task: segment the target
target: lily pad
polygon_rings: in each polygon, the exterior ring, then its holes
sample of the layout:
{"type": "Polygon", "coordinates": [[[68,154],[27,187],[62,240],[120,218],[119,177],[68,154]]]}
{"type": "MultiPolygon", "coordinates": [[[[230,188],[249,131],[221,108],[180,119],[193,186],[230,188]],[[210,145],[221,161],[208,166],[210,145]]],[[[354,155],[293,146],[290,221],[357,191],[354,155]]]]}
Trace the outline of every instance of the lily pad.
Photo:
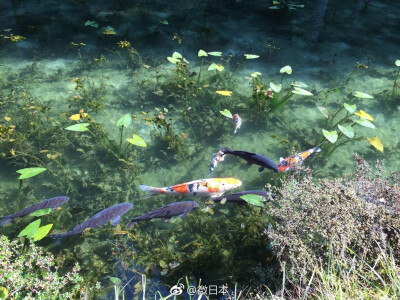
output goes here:
{"type": "Polygon", "coordinates": [[[323,134],[327,140],[333,144],[337,141],[338,137],[338,135],[336,131],[328,131],[324,129],[322,130],[323,134]]]}
{"type": "Polygon", "coordinates": [[[344,103],[344,106],[347,111],[352,114],[356,111],[356,106],[355,104],[351,105],[346,103],[344,103]]]}
{"type": "Polygon", "coordinates": [[[35,216],[37,217],[49,214],[54,209],[50,208],[43,208],[45,209],[41,209],[33,212],[28,215],[30,216],[35,216]]]}
{"type": "Polygon", "coordinates": [[[374,147],[378,150],[383,153],[384,152],[383,147],[383,145],[380,139],[376,136],[372,139],[371,139],[367,137],[367,141],[374,147]]]}
{"type": "Polygon", "coordinates": [[[251,194],[247,194],[239,197],[244,200],[248,203],[255,206],[264,207],[263,201],[263,197],[259,196],[261,195],[251,194]]]}
{"type": "Polygon", "coordinates": [[[54,224],[48,224],[46,225],[41,227],[37,229],[33,236],[33,241],[38,241],[44,238],[50,231],[53,225],[54,224]]]}
{"type": "Polygon", "coordinates": [[[291,66],[287,65],[288,66],[285,66],[280,69],[280,73],[292,74],[292,70],[291,66]]]}
{"type": "Polygon", "coordinates": [[[226,117],[231,119],[233,118],[232,114],[229,110],[225,109],[222,111],[220,111],[221,114],[226,117]]]}
{"type": "Polygon", "coordinates": [[[128,141],[128,142],[134,145],[142,147],[147,147],[147,145],[143,138],[135,134],[133,134],[132,138],[125,139],[128,141]]]}
{"type": "Polygon", "coordinates": [[[256,59],[260,57],[259,55],[249,54],[245,54],[243,55],[247,58],[245,59],[256,59]]]}
{"type": "Polygon", "coordinates": [[[81,123],[73,125],[72,125],[65,128],[65,130],[80,132],[88,131],[90,129],[86,128],[91,124],[89,123],[81,123]]]}
{"type": "Polygon", "coordinates": [[[341,132],[345,135],[351,139],[354,137],[354,130],[352,126],[342,126],[339,124],[338,123],[338,127],[341,132]]]}
{"type": "Polygon", "coordinates": [[[358,119],[360,120],[356,120],[355,122],[362,126],[370,128],[376,128],[374,124],[369,121],[365,119],[358,119]]]}
{"type": "Polygon", "coordinates": [[[32,238],[36,231],[39,227],[41,222],[41,219],[39,219],[29,224],[19,233],[18,237],[27,236],[27,238],[32,238]]]}
{"type": "Polygon", "coordinates": [[[215,56],[222,56],[222,52],[215,51],[213,52],[208,52],[208,55],[215,56]]]}
{"type": "Polygon", "coordinates": [[[203,50],[199,50],[198,53],[198,57],[206,57],[209,55],[203,50]]]}
{"type": "Polygon", "coordinates": [[[281,91],[282,85],[280,84],[275,84],[272,82],[270,82],[270,86],[273,91],[277,93],[279,93],[281,91]]]}
{"type": "Polygon", "coordinates": [[[132,120],[131,116],[130,114],[126,114],[117,121],[116,126],[119,127],[123,126],[126,127],[130,125],[132,120]]]}
{"type": "Polygon", "coordinates": [[[355,92],[354,90],[353,95],[358,98],[371,99],[374,97],[370,95],[362,92],[356,91],[355,92]]]}
{"type": "Polygon", "coordinates": [[[20,179],[25,179],[33,177],[47,170],[46,168],[35,167],[33,168],[26,168],[15,171],[20,174],[22,174],[17,178],[20,179]]]}
{"type": "Polygon", "coordinates": [[[296,87],[294,87],[294,90],[293,88],[292,93],[301,95],[306,96],[312,96],[314,95],[310,92],[304,89],[296,87]]]}
{"type": "Polygon", "coordinates": [[[324,107],[319,106],[318,108],[317,106],[318,109],[324,117],[328,119],[329,118],[329,114],[327,109],[324,107]]]}

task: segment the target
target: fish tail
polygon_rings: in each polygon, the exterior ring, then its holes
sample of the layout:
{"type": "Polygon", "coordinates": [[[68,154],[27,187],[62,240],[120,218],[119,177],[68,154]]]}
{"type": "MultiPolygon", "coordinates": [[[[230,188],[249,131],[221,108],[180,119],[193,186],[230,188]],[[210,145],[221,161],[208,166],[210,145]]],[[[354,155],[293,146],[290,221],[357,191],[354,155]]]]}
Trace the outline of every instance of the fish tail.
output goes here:
{"type": "Polygon", "coordinates": [[[225,154],[228,154],[232,152],[231,150],[225,147],[223,147],[219,150],[225,154]]]}
{"type": "Polygon", "coordinates": [[[321,150],[321,148],[317,146],[317,147],[314,148],[314,152],[317,153],[315,152],[320,152],[321,150]]]}
{"type": "Polygon", "coordinates": [[[0,226],[3,226],[12,221],[12,218],[2,217],[4,218],[0,218],[1,219],[3,220],[0,222],[0,226]]]}
{"type": "Polygon", "coordinates": [[[139,188],[143,191],[147,192],[147,196],[146,194],[145,198],[146,199],[152,196],[157,195],[161,193],[159,188],[143,185],[139,185],[139,188]]]}

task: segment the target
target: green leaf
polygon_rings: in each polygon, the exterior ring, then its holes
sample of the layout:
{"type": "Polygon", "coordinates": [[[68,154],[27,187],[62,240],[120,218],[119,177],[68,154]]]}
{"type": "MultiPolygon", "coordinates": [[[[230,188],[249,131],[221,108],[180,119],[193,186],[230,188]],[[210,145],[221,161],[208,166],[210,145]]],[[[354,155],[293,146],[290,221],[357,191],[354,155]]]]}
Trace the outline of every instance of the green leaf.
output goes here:
{"type": "Polygon", "coordinates": [[[355,97],[359,98],[370,99],[374,97],[370,95],[362,92],[356,91],[354,91],[353,94],[355,97]]]}
{"type": "Polygon", "coordinates": [[[356,106],[355,104],[351,105],[346,103],[344,103],[344,106],[347,111],[352,114],[356,111],[356,106]]]}
{"type": "Polygon", "coordinates": [[[41,221],[41,219],[39,219],[29,224],[19,233],[18,237],[27,236],[27,238],[31,238],[35,233],[38,228],[39,228],[41,221]]]}
{"type": "Polygon", "coordinates": [[[168,265],[165,261],[161,260],[160,259],[159,264],[161,267],[161,268],[166,269],[168,268],[168,265]]]}
{"type": "Polygon", "coordinates": [[[222,111],[220,111],[221,114],[226,117],[231,119],[233,118],[232,114],[229,110],[225,109],[222,111]]]}
{"type": "Polygon", "coordinates": [[[396,60],[395,63],[396,66],[399,67],[400,67],[400,60],[396,60]]]}
{"type": "Polygon", "coordinates": [[[167,57],[167,60],[174,64],[178,64],[176,63],[180,62],[180,60],[176,58],[171,57],[167,57]]]}
{"type": "Polygon", "coordinates": [[[53,225],[54,224],[48,224],[46,225],[41,227],[37,229],[33,236],[33,241],[38,241],[44,238],[50,231],[53,225]]]}
{"type": "Polygon", "coordinates": [[[261,75],[263,75],[259,72],[253,72],[251,75],[251,76],[256,78],[261,75]]]}
{"type": "Polygon", "coordinates": [[[338,127],[341,132],[345,135],[351,139],[354,137],[354,130],[352,126],[342,126],[339,124],[338,123],[338,127]]]}
{"type": "Polygon", "coordinates": [[[160,23],[166,25],[168,25],[169,24],[167,20],[160,20],[160,23]]]}
{"type": "Polygon", "coordinates": [[[174,52],[172,56],[172,58],[178,59],[182,59],[183,58],[181,54],[177,52],[174,52]]]}
{"type": "Polygon", "coordinates": [[[110,277],[110,281],[114,283],[116,285],[120,285],[122,282],[122,280],[116,277],[110,277]]]}
{"type": "Polygon", "coordinates": [[[302,82],[296,81],[295,81],[290,84],[293,86],[294,86],[302,88],[307,88],[308,86],[308,85],[302,82]]]}
{"type": "Polygon", "coordinates": [[[224,68],[221,64],[217,64],[213,63],[209,66],[208,71],[217,70],[221,72],[225,69],[224,68]]]}
{"type": "Polygon", "coordinates": [[[137,146],[143,147],[147,147],[147,145],[143,138],[142,138],[139,136],[135,134],[134,133],[131,139],[127,138],[129,139],[125,139],[130,143],[137,146]]]}
{"type": "Polygon", "coordinates": [[[338,137],[338,135],[336,131],[328,131],[324,129],[322,130],[323,134],[327,140],[333,144],[337,141],[338,137]]]}
{"type": "Polygon", "coordinates": [[[87,20],[85,23],[85,26],[92,26],[90,27],[98,28],[98,24],[94,21],[87,20]]]}
{"type": "Polygon", "coordinates": [[[215,51],[213,52],[208,52],[208,55],[215,56],[222,56],[222,52],[219,52],[215,51]]]}
{"type": "Polygon", "coordinates": [[[362,126],[370,128],[376,128],[374,124],[369,121],[365,119],[361,119],[363,118],[360,119],[355,121],[357,123],[362,126]]]}
{"type": "Polygon", "coordinates": [[[284,73],[291,74],[292,72],[292,68],[288,65],[286,66],[285,66],[280,69],[280,73],[284,73]]]}
{"type": "Polygon", "coordinates": [[[20,179],[25,179],[33,177],[47,170],[46,168],[35,167],[33,168],[26,168],[15,171],[20,174],[22,174],[17,178],[20,179]]]}
{"type": "Polygon", "coordinates": [[[33,212],[28,215],[30,216],[35,216],[37,217],[49,214],[54,209],[50,208],[43,208],[45,209],[41,209],[33,212]]]}
{"type": "Polygon", "coordinates": [[[272,82],[270,82],[270,86],[273,91],[277,93],[279,93],[281,91],[282,85],[280,84],[275,84],[272,82]]]}
{"type": "Polygon", "coordinates": [[[0,287],[0,299],[7,299],[7,298],[9,294],[8,290],[5,287],[1,286],[0,287]]]}
{"type": "Polygon", "coordinates": [[[239,197],[244,200],[248,203],[255,206],[264,207],[263,200],[264,200],[262,196],[254,194],[247,194],[239,197]]]}
{"type": "Polygon", "coordinates": [[[304,89],[296,87],[294,87],[294,90],[293,88],[292,93],[301,95],[306,96],[312,96],[314,95],[310,92],[304,89]]]}
{"type": "Polygon", "coordinates": [[[198,53],[198,57],[206,57],[209,55],[203,50],[199,50],[198,53]]]}
{"type": "Polygon", "coordinates": [[[65,130],[80,132],[88,131],[90,129],[86,128],[91,124],[89,123],[77,123],[79,124],[72,125],[65,128],[65,130]]]}
{"type": "Polygon", "coordinates": [[[122,126],[126,127],[130,125],[132,120],[132,119],[130,114],[126,114],[117,121],[116,126],[118,127],[122,126]]]}
{"type": "Polygon", "coordinates": [[[243,55],[247,58],[245,59],[256,59],[260,57],[259,55],[249,54],[245,54],[243,55]]]}
{"type": "Polygon", "coordinates": [[[317,107],[323,116],[328,119],[329,117],[329,115],[328,110],[324,107],[318,106],[320,107],[317,107]]]}

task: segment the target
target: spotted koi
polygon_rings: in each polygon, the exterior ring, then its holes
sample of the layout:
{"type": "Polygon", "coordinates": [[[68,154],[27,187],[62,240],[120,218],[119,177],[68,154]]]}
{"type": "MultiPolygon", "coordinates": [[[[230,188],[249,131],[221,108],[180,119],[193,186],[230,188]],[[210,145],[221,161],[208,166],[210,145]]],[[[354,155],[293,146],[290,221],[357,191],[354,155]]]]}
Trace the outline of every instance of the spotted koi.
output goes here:
{"type": "Polygon", "coordinates": [[[240,129],[242,123],[242,119],[241,118],[238,114],[234,114],[232,117],[232,121],[233,121],[235,127],[234,132],[234,134],[236,134],[238,129],[240,129]]]}
{"type": "Polygon", "coordinates": [[[321,150],[318,146],[313,148],[312,148],[297,154],[293,156],[290,156],[284,159],[281,156],[280,160],[281,161],[277,164],[279,172],[290,171],[293,167],[301,165],[304,160],[312,154],[316,152],[320,152],[321,150]]]}

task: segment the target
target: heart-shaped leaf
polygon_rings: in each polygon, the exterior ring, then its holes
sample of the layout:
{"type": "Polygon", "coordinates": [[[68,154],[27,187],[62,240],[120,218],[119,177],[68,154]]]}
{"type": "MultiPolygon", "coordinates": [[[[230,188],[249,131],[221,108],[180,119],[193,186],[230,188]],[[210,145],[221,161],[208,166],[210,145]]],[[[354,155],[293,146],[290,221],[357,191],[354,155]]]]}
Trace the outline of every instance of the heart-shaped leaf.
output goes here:
{"type": "Polygon", "coordinates": [[[174,52],[172,56],[172,58],[178,59],[182,59],[183,58],[181,54],[177,52],[174,52]]]}
{"type": "Polygon", "coordinates": [[[65,128],[65,130],[80,132],[88,131],[90,129],[86,128],[91,124],[89,123],[81,123],[73,125],[72,125],[65,128]]]}
{"type": "Polygon", "coordinates": [[[383,147],[383,145],[380,139],[376,136],[372,139],[371,139],[367,137],[367,141],[374,147],[378,150],[383,153],[384,152],[383,147]]]}
{"type": "Polygon", "coordinates": [[[198,53],[198,57],[206,57],[209,55],[203,50],[199,50],[198,53]]]}
{"type": "Polygon", "coordinates": [[[45,168],[36,167],[32,168],[26,168],[15,171],[20,174],[22,174],[17,178],[20,179],[25,179],[36,176],[37,175],[48,169],[45,168]]]}
{"type": "Polygon", "coordinates": [[[354,130],[352,126],[342,126],[339,124],[338,123],[338,127],[341,132],[345,135],[351,139],[354,137],[354,130]]]}
{"type": "Polygon", "coordinates": [[[92,26],[90,27],[98,28],[98,24],[94,21],[87,20],[85,23],[85,26],[92,26]]]}
{"type": "Polygon", "coordinates": [[[222,56],[222,52],[215,51],[213,52],[208,52],[208,55],[215,56],[222,56]]]}
{"type": "Polygon", "coordinates": [[[259,72],[254,72],[250,75],[255,78],[256,78],[261,75],[263,75],[259,72]]]}
{"type": "Polygon", "coordinates": [[[294,86],[302,88],[307,88],[308,86],[308,85],[302,82],[296,81],[294,82],[292,82],[291,85],[294,86]]]}
{"type": "Polygon", "coordinates": [[[359,110],[361,111],[357,113],[353,113],[363,119],[369,120],[370,121],[374,121],[374,118],[366,112],[362,110],[359,110]]]}
{"type": "Polygon", "coordinates": [[[370,128],[376,128],[374,124],[369,121],[365,119],[358,119],[360,120],[356,120],[355,122],[362,126],[370,128]]]}
{"type": "Polygon", "coordinates": [[[120,285],[122,284],[122,280],[116,277],[110,277],[110,281],[114,283],[116,285],[120,285]]]}
{"type": "Polygon", "coordinates": [[[329,114],[327,109],[324,107],[319,106],[318,108],[317,106],[318,109],[324,117],[328,119],[329,118],[329,114]]]}
{"type": "Polygon", "coordinates": [[[336,131],[328,131],[324,129],[322,130],[323,134],[327,140],[333,144],[337,141],[338,137],[338,135],[336,131]]]}
{"type": "Polygon", "coordinates": [[[374,97],[370,95],[362,92],[356,91],[354,91],[353,94],[355,97],[360,98],[369,99],[374,97]]]}
{"type": "Polygon", "coordinates": [[[270,86],[273,91],[277,93],[279,93],[281,91],[282,85],[280,84],[275,84],[272,82],[270,82],[270,86]]]}
{"type": "Polygon", "coordinates": [[[130,125],[132,120],[132,119],[130,114],[126,114],[117,121],[116,126],[118,127],[122,126],[126,127],[130,125]]]}
{"type": "Polygon", "coordinates": [[[282,73],[291,74],[292,72],[292,68],[288,65],[286,66],[285,66],[280,69],[280,73],[282,73]]]}
{"type": "Polygon", "coordinates": [[[132,138],[125,139],[128,141],[128,142],[134,145],[142,147],[147,147],[147,145],[143,138],[142,138],[139,136],[135,134],[133,134],[132,138]]]}
{"type": "Polygon", "coordinates": [[[41,219],[39,219],[29,224],[19,233],[18,237],[27,236],[28,238],[32,238],[36,231],[39,227],[41,222],[41,219]]]}
{"type": "Polygon", "coordinates": [[[28,215],[30,216],[35,216],[37,217],[49,214],[54,209],[50,208],[43,208],[45,209],[41,209],[33,212],[28,215]]]}
{"type": "Polygon", "coordinates": [[[247,58],[245,59],[255,59],[261,57],[259,55],[249,54],[245,54],[243,55],[247,58]]]}
{"type": "Polygon", "coordinates": [[[356,106],[355,104],[351,105],[346,103],[344,103],[344,106],[347,111],[351,114],[353,114],[356,110],[356,106]]]}
{"type": "Polygon", "coordinates": [[[221,95],[231,97],[232,93],[232,91],[229,91],[220,90],[216,91],[216,93],[221,95]]]}
{"type": "Polygon", "coordinates": [[[222,111],[219,112],[224,116],[228,118],[233,119],[233,118],[232,114],[229,110],[225,109],[222,111]]]}
{"type": "Polygon", "coordinates": [[[167,60],[172,63],[174,64],[178,64],[176,63],[180,62],[180,59],[171,57],[167,57],[167,60]]]}
{"type": "Polygon", "coordinates": [[[312,96],[314,95],[310,92],[304,89],[296,87],[294,87],[294,90],[293,88],[292,93],[306,96],[312,96]]]}
{"type": "Polygon", "coordinates": [[[38,241],[44,238],[50,231],[53,225],[54,224],[50,224],[43,226],[37,229],[33,236],[33,241],[38,241]]]}
{"type": "Polygon", "coordinates": [[[264,200],[262,196],[254,194],[247,194],[239,197],[244,200],[248,203],[255,206],[264,207],[263,200],[264,200]]]}

